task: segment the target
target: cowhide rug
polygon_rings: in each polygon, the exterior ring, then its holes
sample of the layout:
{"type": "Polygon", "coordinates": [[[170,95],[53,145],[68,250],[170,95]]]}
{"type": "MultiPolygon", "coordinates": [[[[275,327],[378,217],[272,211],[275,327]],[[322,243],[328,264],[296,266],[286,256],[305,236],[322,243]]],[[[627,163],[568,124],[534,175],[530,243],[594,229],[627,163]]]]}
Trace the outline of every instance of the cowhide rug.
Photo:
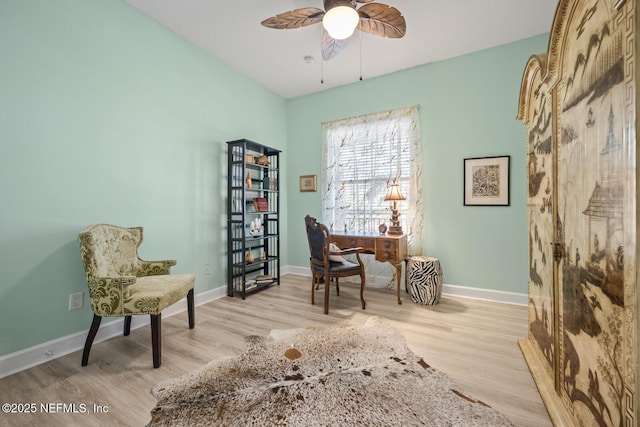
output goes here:
{"type": "Polygon", "coordinates": [[[247,350],[239,356],[215,361],[193,372],[155,386],[152,391],[159,401],[152,411],[150,426],[190,426],[194,425],[241,426],[456,426],[512,426],[510,421],[487,405],[467,396],[444,374],[432,368],[408,348],[402,335],[382,318],[372,317],[363,326],[343,326],[272,331],[268,337],[251,336],[246,338],[247,350]]]}

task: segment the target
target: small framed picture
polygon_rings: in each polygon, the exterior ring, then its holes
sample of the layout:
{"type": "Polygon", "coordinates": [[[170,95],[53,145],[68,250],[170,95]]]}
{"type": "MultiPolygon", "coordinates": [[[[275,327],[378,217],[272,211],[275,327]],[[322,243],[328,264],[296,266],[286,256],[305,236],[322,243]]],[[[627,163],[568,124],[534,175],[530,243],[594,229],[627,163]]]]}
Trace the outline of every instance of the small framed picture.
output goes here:
{"type": "Polygon", "coordinates": [[[510,176],[510,156],[499,156],[496,157],[468,158],[464,159],[464,206],[510,206],[509,184],[510,176]]]}
{"type": "Polygon", "coordinates": [[[300,176],[300,192],[313,192],[317,191],[317,179],[316,175],[302,175],[304,176],[300,176]]]}

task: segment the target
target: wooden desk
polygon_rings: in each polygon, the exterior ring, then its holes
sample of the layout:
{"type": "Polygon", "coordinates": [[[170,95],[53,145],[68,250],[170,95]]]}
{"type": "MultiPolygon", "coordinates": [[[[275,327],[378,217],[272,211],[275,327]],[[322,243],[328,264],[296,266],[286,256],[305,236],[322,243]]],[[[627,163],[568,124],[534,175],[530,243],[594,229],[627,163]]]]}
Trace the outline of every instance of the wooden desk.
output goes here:
{"type": "Polygon", "coordinates": [[[345,233],[331,233],[331,241],[341,248],[363,247],[365,253],[374,254],[376,261],[384,262],[388,262],[395,266],[397,273],[397,296],[398,304],[403,304],[400,295],[400,288],[402,272],[402,264],[407,257],[407,237],[405,234],[398,236],[375,233],[357,232],[349,232],[345,233]]]}

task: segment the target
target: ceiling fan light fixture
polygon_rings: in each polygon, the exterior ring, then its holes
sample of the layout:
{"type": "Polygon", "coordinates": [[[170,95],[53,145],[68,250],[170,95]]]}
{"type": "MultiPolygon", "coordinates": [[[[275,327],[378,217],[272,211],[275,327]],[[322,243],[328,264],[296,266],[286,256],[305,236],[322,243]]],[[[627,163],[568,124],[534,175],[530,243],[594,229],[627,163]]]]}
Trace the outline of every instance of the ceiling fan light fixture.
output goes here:
{"type": "Polygon", "coordinates": [[[360,18],[358,12],[352,6],[336,6],[325,12],[322,22],[323,26],[331,37],[336,40],[341,40],[349,38],[353,33],[359,22],[360,18]]]}

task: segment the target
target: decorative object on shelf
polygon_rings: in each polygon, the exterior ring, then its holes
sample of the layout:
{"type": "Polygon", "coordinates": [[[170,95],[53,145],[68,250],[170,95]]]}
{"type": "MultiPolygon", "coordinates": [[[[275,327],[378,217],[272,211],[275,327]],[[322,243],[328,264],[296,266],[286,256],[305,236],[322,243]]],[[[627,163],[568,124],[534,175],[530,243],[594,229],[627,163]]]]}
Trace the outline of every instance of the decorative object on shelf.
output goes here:
{"type": "Polygon", "coordinates": [[[251,187],[252,189],[252,180],[251,176],[249,172],[247,172],[246,183],[246,187],[250,189],[251,187]]]}
{"type": "Polygon", "coordinates": [[[253,263],[255,259],[254,255],[253,255],[251,247],[248,250],[246,255],[245,258],[246,263],[249,264],[253,263]]]}
{"type": "Polygon", "coordinates": [[[403,233],[402,228],[398,219],[400,215],[397,208],[397,202],[400,201],[406,200],[400,191],[399,184],[395,181],[390,187],[388,192],[384,200],[387,201],[393,201],[391,224],[388,228],[388,235],[402,235],[403,233]]]}
{"type": "Polygon", "coordinates": [[[384,222],[380,224],[378,228],[380,233],[381,234],[385,234],[387,231],[387,226],[384,222]]]}
{"type": "Polygon", "coordinates": [[[256,218],[250,222],[249,227],[249,235],[252,236],[259,236],[263,235],[264,231],[264,228],[262,224],[262,220],[260,218],[256,218]]]}
{"type": "Polygon", "coordinates": [[[316,175],[302,175],[304,176],[300,176],[300,192],[313,192],[317,191],[317,179],[316,175]]]}
{"type": "Polygon", "coordinates": [[[497,157],[468,158],[464,159],[464,206],[509,206],[509,174],[510,156],[501,156],[497,157]]]}
{"type": "Polygon", "coordinates": [[[257,228],[253,229],[251,234],[255,237],[260,236],[262,236],[264,233],[264,227],[260,225],[257,228]]]}
{"type": "Polygon", "coordinates": [[[262,260],[266,260],[267,259],[267,255],[265,251],[263,250],[261,253],[260,259],[262,260]]]}
{"type": "Polygon", "coordinates": [[[270,166],[270,164],[271,164],[266,155],[261,155],[263,156],[258,157],[255,161],[256,164],[264,166],[270,166]]]}
{"type": "Polygon", "coordinates": [[[255,161],[254,155],[249,153],[250,154],[246,154],[245,160],[246,158],[246,163],[254,163],[255,161]]]}

